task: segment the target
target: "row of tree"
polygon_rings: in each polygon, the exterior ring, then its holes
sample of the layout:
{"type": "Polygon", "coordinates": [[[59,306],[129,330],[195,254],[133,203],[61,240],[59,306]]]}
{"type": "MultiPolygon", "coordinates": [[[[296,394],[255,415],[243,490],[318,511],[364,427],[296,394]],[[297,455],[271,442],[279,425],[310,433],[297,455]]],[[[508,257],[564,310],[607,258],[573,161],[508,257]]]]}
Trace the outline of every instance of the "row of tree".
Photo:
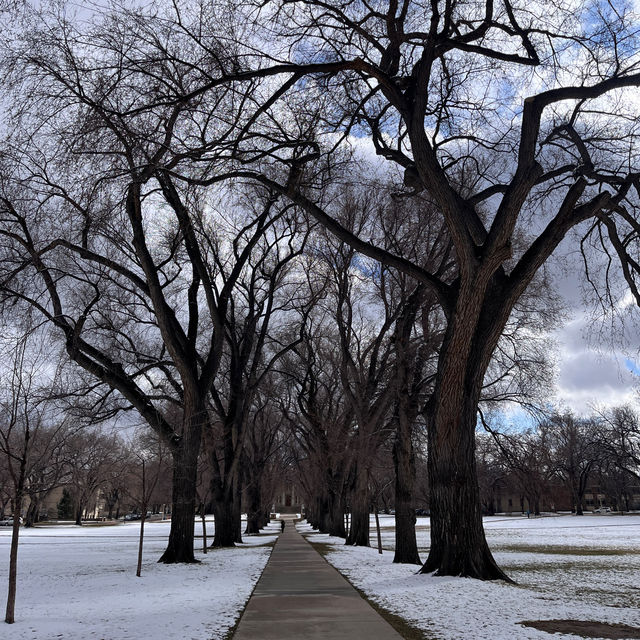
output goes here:
{"type": "Polygon", "coordinates": [[[593,268],[600,258],[620,264],[625,283],[638,302],[638,178],[635,101],[622,99],[640,85],[636,17],[628,8],[558,1],[540,10],[506,0],[362,2],[250,0],[242,3],[155,3],[141,8],[99,7],[76,18],[58,3],[19,6],[8,13],[8,35],[1,47],[4,133],[0,149],[0,303],[8,325],[19,314],[47,330],[85,377],[74,395],[97,419],[134,409],[169,450],[172,458],[172,523],[163,562],[192,562],[199,459],[207,458],[209,496],[216,518],[215,545],[226,546],[239,540],[242,487],[263,488],[267,462],[281,446],[279,423],[289,424],[297,446],[291,449],[304,472],[312,518],[339,528],[345,485],[352,517],[348,542],[363,544],[367,535],[372,465],[384,445],[392,448],[399,530],[410,529],[414,430],[425,425],[432,523],[430,554],[421,571],[490,579],[506,577],[493,560],[484,535],[477,477],[475,435],[479,404],[521,397],[542,361],[537,335],[551,323],[556,306],[545,265],[562,242],[577,230],[593,286],[605,285],[600,301],[616,303],[607,268],[600,279],[593,268]]]}
{"type": "Polygon", "coordinates": [[[142,495],[140,468],[142,461],[146,463],[150,475],[161,479],[156,484],[153,500],[157,505],[169,502],[170,488],[166,481],[167,456],[161,445],[145,434],[125,440],[115,432],[93,426],[61,405],[60,387],[53,393],[54,381],[42,371],[42,354],[29,349],[33,341],[33,335],[30,340],[20,339],[17,349],[3,351],[5,370],[1,376],[0,421],[0,518],[23,515],[25,527],[33,526],[43,517],[50,519],[73,519],[79,526],[88,513],[96,513],[96,503],[105,503],[107,518],[118,517],[122,508],[140,510],[142,495]],[[60,496],[60,489],[65,489],[57,507],[52,507],[51,495],[60,496]]]}
{"type": "Polygon", "coordinates": [[[501,484],[508,482],[521,496],[523,510],[526,499],[527,510],[539,515],[541,508],[550,508],[561,503],[568,504],[577,515],[583,515],[585,494],[594,490],[604,496],[605,504],[616,510],[623,511],[635,508],[640,497],[640,419],[631,407],[625,406],[601,411],[587,418],[578,418],[570,413],[557,413],[544,420],[534,429],[506,432],[493,429],[478,440],[479,479],[484,510],[489,514],[495,511],[501,484]]]}

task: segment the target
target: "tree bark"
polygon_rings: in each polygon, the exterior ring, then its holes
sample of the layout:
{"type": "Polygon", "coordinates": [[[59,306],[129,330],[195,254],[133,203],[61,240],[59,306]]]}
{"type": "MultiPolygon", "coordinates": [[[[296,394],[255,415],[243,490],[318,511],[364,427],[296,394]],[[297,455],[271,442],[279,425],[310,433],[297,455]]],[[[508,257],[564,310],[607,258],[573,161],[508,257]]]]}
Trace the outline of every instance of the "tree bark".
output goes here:
{"type": "Polygon", "coordinates": [[[328,503],[329,510],[328,517],[328,533],[332,536],[346,538],[346,532],[344,518],[344,502],[342,494],[337,492],[334,490],[329,490],[328,503]]]}
{"type": "Polygon", "coordinates": [[[415,469],[410,427],[404,420],[399,419],[393,451],[393,456],[395,472],[395,546],[394,563],[421,564],[418,552],[415,528],[416,519],[413,498],[413,490],[415,475],[415,469]]]}
{"type": "Polygon", "coordinates": [[[233,496],[232,509],[234,532],[234,543],[242,544],[242,525],[241,521],[242,513],[242,483],[240,475],[241,474],[236,471],[233,483],[233,496]]]}
{"type": "Polygon", "coordinates": [[[27,528],[33,527],[36,522],[38,521],[39,501],[35,496],[31,496],[30,503],[27,509],[24,525],[26,529],[27,528]]]}
{"type": "Polygon", "coordinates": [[[369,470],[363,465],[356,469],[356,478],[354,490],[352,495],[351,510],[352,515],[351,520],[351,524],[346,541],[346,545],[361,546],[370,546],[369,536],[370,534],[370,505],[368,483],[368,478],[369,470]]]}
{"type": "Polygon", "coordinates": [[[493,272],[491,261],[462,273],[456,284],[456,302],[449,315],[444,338],[440,350],[434,388],[425,411],[428,437],[428,472],[430,487],[431,543],[429,555],[420,572],[443,576],[463,576],[486,580],[501,579],[511,581],[497,565],[488,547],[483,528],[480,494],[476,470],[475,439],[478,407],[485,375],[493,353],[510,315],[516,297],[507,298],[504,274],[493,272]]]}
{"type": "Polygon", "coordinates": [[[249,535],[254,534],[259,534],[263,511],[262,507],[261,484],[261,474],[255,474],[246,488],[248,505],[247,506],[247,523],[245,533],[249,535]]]}
{"type": "Polygon", "coordinates": [[[215,524],[215,529],[214,538],[210,548],[215,548],[234,547],[236,535],[232,501],[225,497],[219,495],[214,497],[213,505],[215,524]]]}
{"type": "Polygon", "coordinates": [[[310,522],[313,528],[316,529],[322,533],[330,533],[329,500],[327,491],[325,487],[318,488],[318,492],[313,499],[313,507],[310,511],[310,522]]]}
{"type": "Polygon", "coordinates": [[[11,624],[15,622],[15,605],[17,590],[17,562],[19,537],[20,517],[22,506],[22,488],[18,487],[17,496],[12,505],[13,521],[12,533],[10,549],[9,576],[8,593],[5,618],[6,623],[11,624]]]}
{"type": "Polygon", "coordinates": [[[174,457],[173,474],[172,504],[171,525],[168,546],[158,561],[169,564],[174,563],[196,563],[193,546],[194,542],[196,488],[195,459],[189,464],[182,464],[191,457],[182,452],[174,457]]]}
{"type": "Polygon", "coordinates": [[[420,572],[444,576],[464,576],[488,580],[497,579],[510,580],[496,564],[490,551],[484,533],[475,458],[475,438],[476,416],[480,384],[467,386],[466,393],[460,394],[450,387],[436,388],[432,401],[432,413],[428,420],[428,438],[431,526],[431,545],[429,555],[420,572]]]}
{"type": "Polygon", "coordinates": [[[139,544],[136,574],[137,577],[141,577],[141,571],[143,555],[144,533],[144,527],[146,519],[146,505],[143,505],[142,510],[140,528],[139,544]]]}
{"type": "Polygon", "coordinates": [[[206,412],[196,400],[190,397],[185,389],[185,408],[183,436],[173,453],[173,476],[171,525],[168,546],[158,561],[164,563],[198,563],[194,555],[194,538],[195,528],[197,464],[203,423],[206,419],[206,412]]]}

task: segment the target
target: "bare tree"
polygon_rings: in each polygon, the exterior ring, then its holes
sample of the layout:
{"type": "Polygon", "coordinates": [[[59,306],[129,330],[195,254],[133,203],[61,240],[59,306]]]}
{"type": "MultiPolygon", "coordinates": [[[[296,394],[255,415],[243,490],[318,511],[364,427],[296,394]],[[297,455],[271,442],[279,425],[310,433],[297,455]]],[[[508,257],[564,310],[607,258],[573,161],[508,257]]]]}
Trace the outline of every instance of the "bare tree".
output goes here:
{"type": "MultiPolygon", "coordinates": [[[[40,33],[32,28],[23,55],[12,60],[16,92],[29,100],[15,100],[18,124],[43,114],[24,140],[37,142],[11,160],[13,180],[22,189],[4,194],[5,236],[23,248],[10,257],[7,276],[31,268],[46,282],[52,308],[45,310],[65,337],[70,354],[115,387],[177,446],[174,490],[192,485],[206,394],[211,388],[220,352],[210,347],[200,369],[195,365],[193,333],[185,330],[165,295],[172,280],[158,270],[170,251],[156,257],[143,232],[150,207],[161,195],[175,216],[179,242],[193,264],[183,292],[192,291],[192,327],[195,291],[211,292],[198,243],[193,240],[187,185],[205,187],[231,177],[252,179],[296,204],[359,252],[414,277],[438,303],[446,320],[434,384],[426,410],[432,521],[430,552],[423,571],[491,579],[506,577],[493,560],[483,533],[475,466],[474,437],[478,405],[488,368],[515,306],[563,239],[583,223],[599,226],[614,245],[637,234],[636,102],[616,100],[640,85],[633,13],[602,4],[586,19],[590,4],[556,2],[534,7],[484,0],[464,2],[406,0],[373,7],[362,3],[329,3],[318,0],[274,0],[242,3],[230,11],[211,5],[219,20],[200,10],[194,25],[174,5],[157,17],[141,10],[111,14],[100,28],[81,35],[62,20],[40,33]],[[88,289],[81,311],[64,314],[47,244],[25,212],[52,212],[51,183],[56,200],[78,213],[71,253],[75,258],[96,247],[82,246],[83,229],[90,237],[112,208],[85,202],[118,203],[133,240],[125,244],[134,267],[115,271],[157,317],[157,328],[184,389],[183,431],[179,434],[165,422],[117,361],[81,347],[85,318],[94,307],[95,278],[77,277],[88,289]],[[452,241],[455,277],[451,279],[343,226],[333,205],[331,172],[322,170],[354,134],[367,137],[378,155],[403,174],[407,192],[425,192],[439,211],[452,241]],[[83,180],[84,194],[56,177],[61,155],[73,158],[67,175],[101,175],[99,180],[83,180]],[[93,158],[99,170],[80,162],[89,147],[117,151],[93,158]],[[69,123],[80,121],[82,135],[69,138],[69,123]]],[[[180,520],[184,539],[192,537],[193,502],[184,499],[180,520]]],[[[635,269],[632,251],[617,250],[629,281],[635,269]]],[[[210,319],[220,329],[224,314],[209,302],[210,319]]],[[[12,296],[24,294],[13,278],[12,296]]],[[[103,254],[93,265],[111,266],[103,254]]]]}
{"type": "Polygon", "coordinates": [[[281,27],[272,65],[256,59],[254,67],[233,77],[246,85],[260,77],[269,96],[262,114],[246,129],[245,146],[237,145],[246,158],[258,147],[257,138],[274,148],[261,129],[274,136],[274,121],[283,122],[283,113],[313,99],[324,121],[346,138],[356,126],[367,131],[377,153],[404,171],[407,188],[428,193],[440,211],[453,243],[457,274],[453,282],[356,234],[341,225],[333,210],[318,199],[300,176],[309,176],[324,150],[335,148],[335,133],[329,141],[315,131],[303,137],[293,127],[276,145],[294,150],[283,162],[282,178],[254,167],[241,167],[235,175],[250,176],[291,199],[356,250],[413,276],[434,294],[447,320],[433,393],[427,407],[432,526],[430,553],[422,571],[491,579],[506,577],[493,560],[483,533],[474,454],[475,423],[485,375],[504,329],[519,299],[564,238],[582,222],[596,221],[613,228],[634,223],[637,175],[634,127],[637,116],[631,105],[623,115],[614,96],[627,94],[640,84],[636,51],[618,44],[632,40],[635,27],[632,13],[603,10],[590,21],[573,20],[574,14],[589,10],[586,3],[568,6],[556,2],[540,16],[510,2],[394,2],[378,10],[359,4],[335,5],[315,0],[263,3],[257,19],[271,20],[281,27]],[[514,241],[524,231],[525,242],[514,241]]]}
{"type": "MultiPolygon", "coordinates": [[[[216,417],[213,430],[206,434],[206,446],[211,472],[211,492],[216,523],[213,547],[233,546],[234,542],[241,542],[241,508],[242,480],[241,465],[245,449],[246,431],[256,396],[262,384],[279,361],[300,342],[298,327],[313,304],[314,294],[298,260],[304,251],[307,235],[306,226],[290,206],[280,207],[272,194],[260,189],[248,192],[257,211],[249,240],[241,255],[237,244],[231,248],[237,260],[229,259],[220,251],[216,258],[217,274],[223,288],[234,287],[228,290],[233,296],[223,319],[225,337],[219,383],[210,390],[210,410],[216,417]]],[[[224,243],[226,238],[220,237],[219,242],[224,243]]]]}
{"type": "MultiPolygon", "coordinates": [[[[536,515],[540,514],[540,507],[543,497],[548,493],[551,482],[557,477],[558,469],[552,453],[551,430],[546,428],[524,430],[516,428],[502,432],[490,428],[485,421],[485,427],[490,431],[495,447],[488,447],[493,464],[498,463],[498,468],[503,467],[507,475],[514,475],[520,493],[523,513],[525,498],[528,503],[528,510],[536,515]]],[[[481,453],[485,453],[485,447],[481,447],[481,453]]],[[[486,458],[480,457],[481,461],[486,458]]]]}
{"type": "Polygon", "coordinates": [[[254,399],[254,406],[247,424],[247,435],[245,445],[243,466],[244,478],[244,486],[247,499],[247,522],[245,534],[257,534],[268,522],[269,506],[273,497],[269,489],[268,477],[277,454],[284,444],[284,431],[283,427],[284,417],[278,406],[278,399],[283,391],[276,386],[283,384],[282,379],[278,380],[272,375],[264,380],[254,399]]]}
{"type": "MultiPolygon", "coordinates": [[[[29,483],[37,480],[45,463],[51,459],[61,440],[61,434],[66,428],[65,421],[57,419],[53,421],[48,404],[47,385],[51,383],[51,371],[44,373],[47,366],[45,344],[40,334],[30,330],[18,335],[14,329],[14,341],[4,338],[1,352],[6,360],[1,374],[0,419],[0,453],[3,459],[1,466],[6,469],[8,482],[3,487],[9,494],[13,523],[9,560],[8,591],[5,620],[9,625],[15,621],[15,609],[17,582],[19,531],[25,500],[30,494],[29,483]]],[[[37,495],[34,487],[31,495],[37,495]]]]}
{"type": "Polygon", "coordinates": [[[595,413],[603,428],[601,444],[607,457],[615,466],[640,480],[640,419],[637,413],[631,406],[626,405],[608,410],[600,410],[595,413]]]}
{"type": "Polygon", "coordinates": [[[212,200],[234,209],[234,199],[216,189],[186,188],[172,176],[172,166],[180,161],[188,141],[228,136],[228,118],[235,119],[232,95],[225,101],[226,90],[207,95],[201,105],[169,105],[174,96],[234,63],[234,47],[210,45],[204,53],[187,26],[135,11],[95,11],[93,24],[75,25],[54,7],[31,13],[25,30],[18,33],[4,59],[8,71],[3,84],[16,99],[7,117],[14,122],[2,145],[0,192],[2,259],[0,282],[3,302],[14,301],[53,325],[70,359],[91,376],[104,397],[117,396],[120,410],[135,409],[170,447],[174,463],[171,531],[163,562],[192,562],[196,472],[202,432],[210,428],[207,404],[221,360],[231,293],[251,252],[252,242],[269,222],[269,206],[256,223],[246,219],[234,240],[230,270],[222,288],[216,289],[215,215],[209,216],[212,200]],[[216,49],[219,55],[217,63],[208,58],[216,49]]]}
{"type": "Polygon", "coordinates": [[[164,461],[168,453],[165,443],[157,437],[151,437],[147,434],[142,434],[138,439],[131,452],[134,469],[130,479],[134,486],[129,486],[129,492],[132,497],[137,497],[136,506],[141,514],[136,576],[141,577],[145,523],[147,518],[148,508],[161,475],[165,472],[164,461]]]}
{"type": "Polygon", "coordinates": [[[393,383],[390,375],[391,343],[390,339],[397,310],[384,303],[376,314],[366,314],[366,303],[372,304],[371,291],[367,291],[368,272],[378,266],[361,264],[352,271],[355,253],[350,247],[343,245],[337,253],[337,259],[333,267],[336,281],[335,314],[340,342],[340,377],[346,402],[351,410],[355,427],[350,439],[353,464],[353,483],[350,493],[351,514],[352,519],[346,543],[354,545],[369,546],[369,517],[372,501],[370,486],[371,466],[379,448],[390,436],[388,421],[393,399],[393,383]],[[359,287],[359,282],[366,286],[359,287]]]}
{"type": "Polygon", "coordinates": [[[541,425],[541,430],[548,432],[548,441],[551,447],[551,454],[556,473],[561,477],[570,492],[576,515],[583,515],[584,501],[584,495],[588,487],[589,480],[593,477],[603,459],[604,454],[602,433],[598,421],[593,419],[580,419],[567,412],[563,414],[555,414],[541,425]]]}
{"type": "Polygon", "coordinates": [[[106,472],[101,491],[101,495],[104,501],[107,511],[107,519],[120,518],[120,511],[126,500],[133,462],[129,455],[119,456],[113,461],[112,465],[106,472]]]}
{"type": "Polygon", "coordinates": [[[302,342],[296,349],[296,358],[291,358],[284,370],[291,387],[291,396],[283,399],[283,412],[294,443],[290,448],[290,455],[298,471],[298,477],[306,498],[307,520],[315,527],[334,536],[346,537],[345,521],[346,495],[352,468],[352,454],[349,445],[350,433],[353,427],[353,412],[345,401],[340,376],[340,357],[336,348],[340,338],[329,324],[330,314],[318,312],[310,315],[302,331],[302,342]]]}

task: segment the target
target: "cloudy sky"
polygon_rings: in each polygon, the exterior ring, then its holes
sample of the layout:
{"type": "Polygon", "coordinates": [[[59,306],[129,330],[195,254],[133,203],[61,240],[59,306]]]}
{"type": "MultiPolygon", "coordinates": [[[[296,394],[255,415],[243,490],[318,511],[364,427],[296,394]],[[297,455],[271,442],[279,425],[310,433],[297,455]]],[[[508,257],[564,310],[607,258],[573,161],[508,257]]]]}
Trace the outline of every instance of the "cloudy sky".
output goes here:
{"type": "Polygon", "coordinates": [[[620,321],[612,323],[593,316],[593,305],[584,302],[584,278],[582,265],[577,263],[571,272],[557,278],[560,291],[567,304],[567,321],[562,327],[555,331],[553,337],[557,345],[557,403],[580,414],[589,413],[591,406],[614,406],[626,403],[636,403],[639,399],[640,371],[638,354],[640,350],[640,337],[639,333],[640,314],[630,296],[620,301],[621,315],[626,318],[623,326],[620,321]]]}
{"type": "MultiPolygon", "coordinates": [[[[580,415],[588,415],[594,406],[600,408],[631,403],[640,411],[640,310],[629,295],[625,298],[626,287],[620,284],[621,315],[626,317],[624,328],[617,322],[611,327],[611,320],[594,317],[594,303],[587,299],[592,292],[586,281],[583,260],[577,249],[585,227],[581,227],[564,240],[548,263],[559,293],[565,304],[566,320],[551,336],[553,354],[557,364],[555,385],[557,389],[555,397],[548,399],[562,409],[568,409],[580,415]]],[[[365,138],[350,138],[351,144],[373,167],[380,166],[383,171],[389,168],[376,154],[369,140],[365,138]]],[[[516,407],[505,407],[505,415],[516,416],[525,424],[529,424],[529,416],[516,407]]],[[[592,276],[598,279],[600,268],[591,262],[592,276]]]]}

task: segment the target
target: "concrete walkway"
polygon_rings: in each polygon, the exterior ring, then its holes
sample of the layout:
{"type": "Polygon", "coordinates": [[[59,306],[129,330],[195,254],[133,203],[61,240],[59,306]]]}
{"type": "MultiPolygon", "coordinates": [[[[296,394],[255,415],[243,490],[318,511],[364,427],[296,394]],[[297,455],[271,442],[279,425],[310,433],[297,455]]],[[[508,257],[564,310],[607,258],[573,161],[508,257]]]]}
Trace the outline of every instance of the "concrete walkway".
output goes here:
{"type": "Polygon", "coordinates": [[[283,534],[278,538],[271,556],[243,614],[232,640],[401,640],[401,636],[377,613],[333,567],[329,565],[295,529],[293,522],[288,521],[283,534]]]}

